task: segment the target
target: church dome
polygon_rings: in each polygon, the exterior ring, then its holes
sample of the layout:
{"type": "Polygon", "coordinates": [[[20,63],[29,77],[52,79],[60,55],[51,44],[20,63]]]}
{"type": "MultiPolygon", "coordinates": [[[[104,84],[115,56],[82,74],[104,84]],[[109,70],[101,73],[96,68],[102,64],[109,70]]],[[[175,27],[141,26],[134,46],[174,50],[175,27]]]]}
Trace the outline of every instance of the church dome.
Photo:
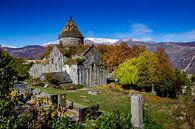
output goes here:
{"type": "Polygon", "coordinates": [[[76,38],[85,38],[83,36],[76,25],[71,17],[70,17],[67,23],[66,24],[66,25],[63,29],[59,36],[59,40],[61,38],[69,37],[76,38]]]}

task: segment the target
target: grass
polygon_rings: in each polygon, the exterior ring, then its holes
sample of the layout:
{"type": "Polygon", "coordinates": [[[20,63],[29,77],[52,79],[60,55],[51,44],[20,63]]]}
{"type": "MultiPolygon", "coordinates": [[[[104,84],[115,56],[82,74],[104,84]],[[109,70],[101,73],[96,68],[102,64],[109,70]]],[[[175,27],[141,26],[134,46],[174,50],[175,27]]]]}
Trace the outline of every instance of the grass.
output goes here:
{"type": "Polygon", "coordinates": [[[48,88],[37,86],[31,86],[31,88],[36,89],[42,90],[40,91],[45,93],[52,94],[62,94],[66,93],[66,90],[53,88],[54,87],[46,87],[48,88]]]}
{"type": "Polygon", "coordinates": [[[173,115],[173,107],[175,103],[175,100],[151,95],[147,93],[130,90],[127,91],[122,89],[119,87],[115,87],[115,88],[107,86],[98,87],[93,87],[88,89],[96,89],[101,90],[101,94],[99,95],[94,95],[88,94],[88,90],[81,90],[71,91],[71,92],[60,89],[56,89],[51,87],[46,88],[42,87],[33,87],[31,88],[39,89],[43,92],[45,92],[51,94],[57,94],[66,93],[67,100],[72,101],[75,103],[78,103],[82,105],[89,106],[95,104],[99,104],[100,106],[100,110],[108,112],[115,110],[119,110],[122,111],[130,107],[130,97],[129,97],[123,93],[126,93],[131,94],[138,93],[143,95],[144,107],[145,108],[150,111],[150,114],[166,129],[176,129],[178,128],[174,120],[173,115]]]}
{"type": "Polygon", "coordinates": [[[101,94],[99,95],[92,95],[87,93],[89,92],[81,90],[78,90],[74,92],[67,92],[67,96],[66,96],[68,100],[88,106],[95,104],[99,104],[100,106],[100,110],[107,111],[119,110],[123,111],[125,108],[129,107],[130,103],[129,97],[127,97],[120,93],[116,93],[109,91],[101,91],[101,94]]]}

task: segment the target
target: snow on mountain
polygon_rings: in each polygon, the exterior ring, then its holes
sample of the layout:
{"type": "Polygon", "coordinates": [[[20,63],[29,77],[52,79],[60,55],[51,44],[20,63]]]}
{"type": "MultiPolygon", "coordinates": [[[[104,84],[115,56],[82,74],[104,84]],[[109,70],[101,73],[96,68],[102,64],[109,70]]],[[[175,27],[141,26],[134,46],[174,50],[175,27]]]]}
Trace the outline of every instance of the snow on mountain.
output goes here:
{"type": "Polygon", "coordinates": [[[85,38],[85,42],[89,42],[92,41],[92,43],[99,44],[111,44],[115,43],[120,39],[116,39],[104,38],[85,38]]]}
{"type": "Polygon", "coordinates": [[[52,45],[55,44],[59,44],[59,40],[55,40],[57,41],[51,41],[43,44],[42,46],[52,45]]]}
{"type": "Polygon", "coordinates": [[[11,48],[17,48],[17,47],[9,45],[0,44],[0,47],[11,48]]]}

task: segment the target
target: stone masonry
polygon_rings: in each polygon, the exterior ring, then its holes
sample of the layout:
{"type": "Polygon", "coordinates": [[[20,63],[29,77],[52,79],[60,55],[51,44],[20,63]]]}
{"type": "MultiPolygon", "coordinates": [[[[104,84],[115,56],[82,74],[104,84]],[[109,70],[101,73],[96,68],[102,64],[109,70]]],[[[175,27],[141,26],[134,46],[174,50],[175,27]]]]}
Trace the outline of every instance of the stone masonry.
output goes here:
{"type": "MultiPolygon", "coordinates": [[[[73,56],[78,57],[83,59],[84,60],[80,63],[70,64],[66,64],[66,61],[70,58],[74,58],[72,57],[67,58],[55,45],[53,48],[50,52],[49,56],[44,58],[41,63],[37,64],[34,64],[31,68],[29,72],[30,76],[34,79],[36,78],[40,78],[42,74],[48,73],[61,72],[65,72],[67,73],[69,78],[71,79],[73,84],[82,84],[88,86],[94,86],[107,84],[107,71],[102,60],[102,56],[100,52],[96,49],[95,45],[92,45],[83,52],[73,56]]],[[[83,36],[72,19],[73,18],[70,18],[67,23],[62,32],[60,33],[59,38],[59,42],[63,44],[67,49],[72,46],[76,46],[78,47],[83,45],[83,36]]]]}

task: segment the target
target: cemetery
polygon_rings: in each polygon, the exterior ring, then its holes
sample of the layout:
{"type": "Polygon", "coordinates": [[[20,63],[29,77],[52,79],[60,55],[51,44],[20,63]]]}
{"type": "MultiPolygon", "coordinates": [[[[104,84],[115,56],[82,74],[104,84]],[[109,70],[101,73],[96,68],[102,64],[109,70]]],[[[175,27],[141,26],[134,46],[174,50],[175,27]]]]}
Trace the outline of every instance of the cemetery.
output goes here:
{"type": "Polygon", "coordinates": [[[144,126],[143,119],[143,114],[145,110],[149,111],[155,118],[159,120],[160,124],[164,127],[170,126],[175,129],[176,123],[172,120],[171,112],[173,111],[172,107],[175,103],[175,101],[171,99],[165,98],[161,98],[157,96],[151,95],[144,92],[140,92],[131,90],[124,90],[115,85],[111,83],[106,86],[91,87],[87,88],[83,88],[76,90],[71,90],[53,89],[50,87],[32,87],[24,86],[25,84],[18,85],[24,87],[29,90],[26,90],[24,94],[24,90],[19,91],[19,87],[16,89],[19,95],[23,94],[23,101],[27,97],[25,96],[27,91],[31,91],[30,92],[31,97],[28,96],[28,100],[24,101],[27,105],[33,106],[44,107],[49,107],[49,105],[56,105],[59,118],[60,117],[67,116],[73,120],[71,121],[78,121],[82,123],[85,123],[86,118],[89,114],[95,117],[101,116],[102,113],[117,111],[117,110],[122,112],[127,109],[131,111],[132,117],[131,122],[134,123],[134,127],[138,127],[143,128],[144,126]]]}

